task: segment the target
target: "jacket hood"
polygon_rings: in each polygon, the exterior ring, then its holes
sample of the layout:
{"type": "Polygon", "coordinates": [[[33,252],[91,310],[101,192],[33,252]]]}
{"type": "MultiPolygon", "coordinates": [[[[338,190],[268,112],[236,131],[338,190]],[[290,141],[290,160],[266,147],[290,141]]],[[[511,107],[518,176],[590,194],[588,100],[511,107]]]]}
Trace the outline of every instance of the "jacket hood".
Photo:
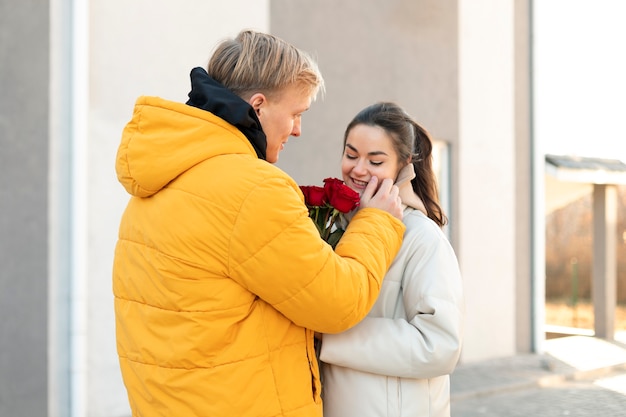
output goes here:
{"type": "Polygon", "coordinates": [[[261,159],[265,159],[266,138],[259,121],[252,107],[244,100],[210,77],[203,68],[197,67],[192,70],[190,75],[192,88],[188,95],[189,99],[186,104],[172,102],[156,97],[141,97],[137,100],[132,119],[124,129],[117,155],[116,168],[118,179],[131,195],[141,197],[151,196],[175,178],[193,166],[211,157],[228,153],[243,153],[252,154],[261,159]]]}
{"type": "Polygon", "coordinates": [[[136,102],[132,119],[123,130],[121,142],[117,152],[116,171],[118,179],[129,194],[139,197],[147,197],[156,193],[171,181],[200,162],[222,154],[247,154],[256,159],[254,148],[241,131],[231,124],[211,113],[185,104],[168,101],[157,97],[139,97],[136,102]]]}

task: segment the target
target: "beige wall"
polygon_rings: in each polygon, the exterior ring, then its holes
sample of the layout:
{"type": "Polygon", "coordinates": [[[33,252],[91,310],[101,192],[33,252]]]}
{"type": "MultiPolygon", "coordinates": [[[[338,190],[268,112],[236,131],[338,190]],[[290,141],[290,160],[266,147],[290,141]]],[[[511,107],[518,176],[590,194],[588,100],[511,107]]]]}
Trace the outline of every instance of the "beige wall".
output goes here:
{"type": "MultiPolygon", "coordinates": [[[[302,138],[291,140],[278,164],[301,183],[319,183],[325,176],[338,175],[343,129],[352,116],[364,106],[378,100],[396,100],[431,131],[434,137],[449,143],[452,157],[451,234],[464,278],[467,304],[465,345],[462,360],[471,361],[514,354],[516,350],[516,286],[530,286],[527,270],[517,277],[515,264],[528,261],[528,249],[516,257],[518,244],[521,248],[530,236],[516,235],[516,225],[528,234],[529,218],[521,219],[528,211],[516,211],[518,194],[527,205],[529,176],[516,183],[517,168],[523,174],[529,158],[516,160],[516,152],[529,149],[529,137],[515,119],[516,106],[524,106],[528,98],[524,96],[516,104],[516,61],[522,70],[527,68],[523,59],[515,60],[515,2],[498,0],[480,2],[451,0],[387,1],[367,0],[299,2],[288,0],[273,0],[270,26],[272,32],[315,54],[328,85],[325,101],[315,104],[304,119],[302,138]]],[[[519,337],[527,344],[529,336],[522,333],[519,337]]]]}
{"type": "Polygon", "coordinates": [[[301,183],[320,183],[325,176],[338,176],[343,132],[350,119],[363,107],[379,100],[394,100],[399,102],[440,140],[452,143],[454,148],[458,136],[457,105],[458,90],[457,69],[457,22],[455,1],[447,0],[391,1],[363,0],[318,0],[313,2],[274,0],[271,4],[271,31],[315,55],[326,80],[327,93],[323,101],[318,101],[304,117],[302,138],[292,138],[278,164],[301,183]]]}

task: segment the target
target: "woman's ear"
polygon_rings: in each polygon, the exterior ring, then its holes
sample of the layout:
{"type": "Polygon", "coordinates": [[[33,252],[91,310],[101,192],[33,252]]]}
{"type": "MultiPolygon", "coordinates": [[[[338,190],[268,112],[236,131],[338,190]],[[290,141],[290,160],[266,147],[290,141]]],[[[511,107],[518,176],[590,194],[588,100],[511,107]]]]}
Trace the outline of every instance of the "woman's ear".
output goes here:
{"type": "Polygon", "coordinates": [[[267,103],[267,100],[264,94],[260,93],[255,93],[249,98],[248,102],[253,108],[258,117],[259,115],[260,117],[262,107],[267,103]]]}

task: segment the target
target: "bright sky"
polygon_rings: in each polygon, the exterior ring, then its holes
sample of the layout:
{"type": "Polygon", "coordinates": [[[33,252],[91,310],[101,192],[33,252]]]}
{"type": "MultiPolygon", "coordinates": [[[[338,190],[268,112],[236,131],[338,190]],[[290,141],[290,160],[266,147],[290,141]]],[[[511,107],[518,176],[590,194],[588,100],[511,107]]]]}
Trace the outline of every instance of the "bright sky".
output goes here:
{"type": "Polygon", "coordinates": [[[534,12],[534,111],[535,137],[540,148],[546,153],[597,157],[626,160],[626,0],[538,0],[533,2],[534,12]]]}

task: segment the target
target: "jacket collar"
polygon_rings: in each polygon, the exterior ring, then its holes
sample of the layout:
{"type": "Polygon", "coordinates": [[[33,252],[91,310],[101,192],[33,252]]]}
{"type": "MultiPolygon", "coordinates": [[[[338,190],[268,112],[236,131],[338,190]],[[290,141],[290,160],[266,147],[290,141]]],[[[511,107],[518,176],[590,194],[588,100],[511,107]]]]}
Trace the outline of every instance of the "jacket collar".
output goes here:
{"type": "Polygon", "coordinates": [[[258,158],[265,160],[267,143],[266,138],[260,123],[253,109],[248,103],[228,89],[210,77],[204,69],[200,67],[192,68],[190,76],[192,88],[188,95],[189,99],[186,104],[212,113],[238,128],[246,137],[250,142],[255,150],[258,158]]]}
{"type": "Polygon", "coordinates": [[[399,187],[399,195],[404,206],[408,206],[420,211],[426,215],[428,214],[424,204],[418,195],[414,191],[411,182],[412,179],[416,177],[413,163],[408,163],[405,167],[401,169],[396,180],[395,185],[399,187]]]}

